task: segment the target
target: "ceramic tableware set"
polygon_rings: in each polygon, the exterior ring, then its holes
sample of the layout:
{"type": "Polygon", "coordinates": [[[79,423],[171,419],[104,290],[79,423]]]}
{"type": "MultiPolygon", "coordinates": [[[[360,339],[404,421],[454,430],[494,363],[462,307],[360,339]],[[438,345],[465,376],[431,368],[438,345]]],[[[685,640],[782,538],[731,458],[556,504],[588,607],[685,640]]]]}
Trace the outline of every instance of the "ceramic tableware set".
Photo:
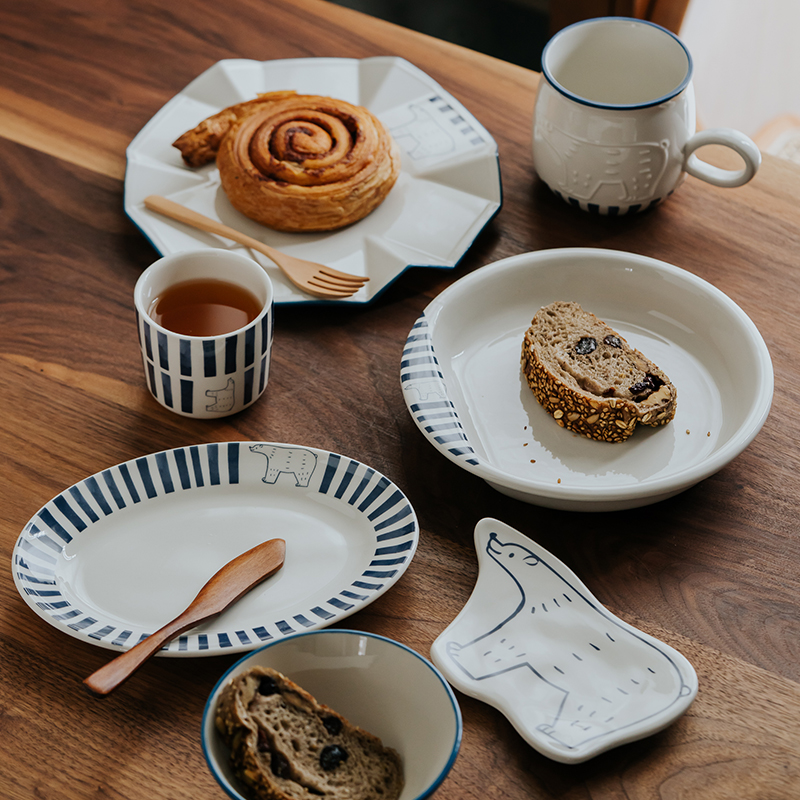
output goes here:
{"type": "MultiPolygon", "coordinates": [[[[402,799],[432,794],[455,762],[461,738],[461,715],[451,686],[498,708],[532,747],[555,761],[573,764],[666,727],[685,712],[699,690],[695,671],[682,654],[609,613],[570,569],[536,543],[536,530],[518,532],[498,520],[482,519],[474,529],[479,576],[469,602],[432,645],[431,662],[399,643],[358,631],[326,630],[390,590],[413,560],[420,532],[412,503],[392,481],[354,458],[302,445],[268,442],[228,442],[183,447],[138,458],[104,470],[65,490],[35,514],[15,545],[13,569],[17,587],[30,608],[61,631],[114,652],[128,649],[175,615],[218,567],[264,539],[257,531],[291,528],[284,567],[216,618],[180,635],[159,653],[166,658],[247,652],[211,693],[204,721],[202,746],[213,773],[230,797],[242,797],[212,725],[215,699],[227,679],[255,663],[277,665],[318,697],[402,752],[408,778],[402,799]],[[112,566],[123,561],[132,579],[121,581],[112,566]]],[[[258,401],[268,386],[275,303],[325,302],[305,295],[262,256],[149,211],[144,198],[161,194],[286,252],[371,279],[341,304],[370,302],[409,266],[453,268],[501,205],[499,157],[492,136],[456,99],[402,58],[229,61],[218,62],[160,110],[129,146],[125,210],[163,255],[137,282],[134,303],[146,385],[157,402],[178,414],[210,419],[236,413],[258,401]],[[404,153],[401,177],[384,203],[364,220],[331,236],[266,231],[221,202],[215,170],[185,171],[169,145],[176,135],[230,103],[231,87],[246,100],[255,84],[259,91],[289,87],[363,104],[379,115],[404,153]],[[176,281],[212,278],[221,268],[257,300],[250,321],[225,335],[200,337],[175,333],[152,317],[152,298],[176,281]]],[[[701,481],[734,459],[756,436],[769,412],[774,381],[769,353],[753,322],[725,293],[677,266],[629,253],[575,248],[520,254],[463,276],[430,303],[409,332],[400,367],[402,392],[410,415],[434,450],[512,498],[552,508],[591,512],[643,506],[667,498],[701,481]],[[666,370],[682,393],[675,420],[665,428],[638,433],[623,445],[607,445],[569,434],[551,422],[519,375],[519,347],[533,312],[554,300],[569,299],[584,303],[666,370]]],[[[641,212],[668,199],[688,175],[722,186],[740,186],[755,175],[761,156],[747,136],[731,130],[696,131],[691,57],[680,39],[656,25],[626,18],[601,18],[566,27],[547,44],[533,122],[533,161],[540,180],[581,214],[623,215],[641,212]],[[734,149],[744,166],[726,171],[700,160],[697,150],[710,143],[734,149]]]]}

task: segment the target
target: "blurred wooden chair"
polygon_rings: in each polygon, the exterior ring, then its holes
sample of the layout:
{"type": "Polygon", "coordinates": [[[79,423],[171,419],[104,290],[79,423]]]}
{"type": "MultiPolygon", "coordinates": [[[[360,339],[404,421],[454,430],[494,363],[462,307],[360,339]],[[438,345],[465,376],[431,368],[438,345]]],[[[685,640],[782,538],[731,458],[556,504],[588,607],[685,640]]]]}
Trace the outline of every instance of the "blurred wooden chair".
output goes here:
{"type": "Polygon", "coordinates": [[[602,16],[624,16],[645,19],[660,25],[677,34],[680,30],[690,0],[550,0],[549,9],[551,35],[570,24],[585,19],[602,16]]]}

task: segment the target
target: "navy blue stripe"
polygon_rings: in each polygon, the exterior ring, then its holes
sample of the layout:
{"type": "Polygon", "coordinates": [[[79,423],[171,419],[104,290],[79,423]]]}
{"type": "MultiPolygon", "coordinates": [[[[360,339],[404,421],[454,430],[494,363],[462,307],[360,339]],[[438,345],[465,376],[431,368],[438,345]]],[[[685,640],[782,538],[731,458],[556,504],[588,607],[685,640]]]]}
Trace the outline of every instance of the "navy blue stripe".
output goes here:
{"type": "Polygon", "coordinates": [[[335,496],[337,499],[341,499],[344,495],[352,480],[359,466],[358,462],[350,460],[340,483],[336,491],[335,496]]]}
{"type": "Polygon", "coordinates": [[[281,620],[276,623],[278,628],[281,633],[286,634],[293,633],[294,629],[285,621],[281,620]]]}
{"type": "Polygon", "coordinates": [[[208,634],[198,634],[198,650],[209,650],[208,638],[208,634]]]}
{"type": "Polygon", "coordinates": [[[209,444],[207,447],[209,471],[209,480],[212,485],[219,485],[220,483],[218,444],[209,444]]]}
{"type": "Polygon", "coordinates": [[[166,453],[162,452],[155,454],[155,458],[160,477],[165,491],[168,494],[174,492],[174,485],[168,460],[166,453]]]}
{"type": "MultiPolygon", "coordinates": [[[[74,609],[70,611],[62,614],[53,615],[53,620],[61,621],[71,619],[82,614],[80,610],[74,609]]],[[[63,603],[61,604],[57,604],[52,607],[64,607],[70,605],[67,603],[63,603]]],[[[42,608],[48,608],[45,604],[42,608]]]]}
{"type": "Polygon", "coordinates": [[[136,464],[143,482],[146,495],[151,499],[157,496],[157,494],[150,472],[149,464],[145,456],[136,460],[136,464]]]}
{"type": "Polygon", "coordinates": [[[335,615],[319,606],[316,606],[310,610],[321,618],[327,620],[333,618],[335,615]]]}
{"type": "Polygon", "coordinates": [[[443,375],[441,371],[437,370],[417,370],[410,372],[401,374],[401,381],[406,382],[413,380],[436,378],[443,379],[443,375]]]}
{"type": "Polygon", "coordinates": [[[352,609],[354,605],[346,603],[335,597],[328,600],[328,603],[342,610],[346,611],[352,609]]]}
{"type": "Polygon", "coordinates": [[[191,482],[188,469],[188,465],[186,457],[186,453],[184,449],[176,449],[174,452],[180,482],[182,490],[191,488],[191,482]]]}
{"type": "Polygon", "coordinates": [[[184,635],[178,636],[178,652],[188,652],[188,636],[184,635]]]}
{"type": "Polygon", "coordinates": [[[218,643],[221,648],[227,648],[232,646],[230,640],[226,632],[219,632],[218,635],[218,643]]]}
{"type": "Polygon", "coordinates": [[[84,482],[95,501],[100,507],[103,512],[106,516],[111,514],[112,510],[101,490],[94,476],[87,478],[84,482]]]}
{"type": "MultiPolygon", "coordinates": [[[[383,547],[376,548],[375,555],[378,556],[404,552],[413,548],[413,540],[409,540],[401,543],[383,547]]],[[[404,558],[400,560],[406,560],[404,558]]]]}
{"type": "Polygon", "coordinates": [[[267,361],[266,356],[261,360],[260,371],[258,387],[258,391],[259,395],[263,392],[266,382],[267,374],[267,361]]]}
{"type": "Polygon", "coordinates": [[[376,541],[385,541],[407,535],[412,534],[415,530],[415,523],[412,522],[407,525],[394,531],[387,531],[377,536],[376,541]]]}
{"type": "Polygon", "coordinates": [[[78,532],[83,531],[87,526],[85,522],[81,519],[72,507],[68,503],[65,496],[62,494],[54,499],[54,504],[69,521],[78,532]]]}
{"type": "Polygon", "coordinates": [[[239,484],[239,443],[229,443],[227,447],[228,473],[228,478],[229,484],[239,484]]]}
{"type": "Polygon", "coordinates": [[[231,374],[236,372],[236,358],[237,342],[238,336],[232,336],[226,337],[225,344],[225,374],[231,374]]]}
{"type": "Polygon", "coordinates": [[[148,361],[147,364],[148,386],[149,389],[153,395],[157,395],[156,380],[155,371],[152,362],[148,361]]]}
{"type": "Polygon", "coordinates": [[[147,358],[150,362],[154,361],[151,334],[151,329],[150,325],[145,322],[143,324],[143,331],[145,346],[145,351],[147,358]]]}
{"type": "Polygon", "coordinates": [[[180,366],[180,374],[184,376],[192,376],[191,344],[191,340],[185,339],[180,339],[179,342],[180,366]]]}
{"type": "Polygon", "coordinates": [[[127,488],[130,496],[134,503],[140,502],[140,497],[129,471],[127,464],[122,464],[119,468],[127,488]]]}
{"type": "Polygon", "coordinates": [[[245,371],[244,404],[247,405],[252,401],[253,397],[254,369],[252,368],[245,371]]]}
{"type": "Polygon", "coordinates": [[[163,401],[167,407],[172,408],[173,406],[172,388],[171,381],[169,374],[162,371],[161,375],[163,395],[163,401]]]}
{"type": "Polygon", "coordinates": [[[215,377],[217,374],[215,340],[204,340],[202,344],[203,350],[204,377],[215,377]]]}
{"type": "Polygon", "coordinates": [[[80,491],[77,486],[72,486],[68,491],[78,505],[91,522],[96,522],[100,519],[92,507],[89,504],[80,491]]]}
{"type": "Polygon", "coordinates": [[[96,619],[90,617],[86,617],[78,622],[73,623],[67,626],[77,631],[79,631],[91,626],[97,623],[96,619]]]}
{"type": "Polygon", "coordinates": [[[245,631],[236,631],[235,634],[239,640],[240,644],[245,645],[251,644],[252,642],[248,636],[245,631]]]}
{"type": "Polygon", "coordinates": [[[129,630],[124,630],[113,640],[112,644],[119,646],[125,644],[130,637],[133,632],[129,630]]]}
{"type": "MultiPolygon", "coordinates": [[[[397,489],[393,494],[376,509],[371,512],[368,516],[369,521],[373,521],[387,511],[403,500],[403,494],[397,489]]],[[[389,482],[387,480],[383,487],[388,486],[389,482]]]]}
{"type": "Polygon", "coordinates": [[[96,640],[100,640],[114,631],[116,627],[108,625],[97,631],[89,633],[89,637],[96,640]]]}
{"type": "Polygon", "coordinates": [[[193,392],[194,382],[191,380],[180,379],[181,411],[188,414],[193,413],[193,392]]]}
{"type": "Polygon", "coordinates": [[[407,368],[425,364],[439,364],[438,360],[432,353],[428,355],[405,359],[401,363],[401,368],[407,368]]]}
{"type": "Polygon", "coordinates": [[[382,584],[372,584],[366,583],[362,581],[354,581],[352,584],[353,586],[367,590],[372,590],[370,591],[378,590],[382,588],[382,584]]]}
{"type": "Polygon", "coordinates": [[[269,337],[268,333],[270,329],[270,321],[271,313],[269,310],[262,318],[260,325],[261,325],[261,356],[266,353],[269,341],[269,337]]]}
{"type": "Polygon", "coordinates": [[[375,559],[370,562],[369,567],[385,567],[401,565],[407,561],[407,557],[400,557],[391,559],[385,558],[375,559]]]}
{"type": "Polygon", "coordinates": [[[258,638],[262,641],[268,641],[274,638],[262,625],[253,629],[254,632],[258,638]]]}
{"type": "Polygon", "coordinates": [[[334,477],[341,459],[339,455],[333,453],[329,453],[325,470],[320,487],[319,492],[325,494],[329,491],[331,483],[334,477]]]}
{"type": "Polygon", "coordinates": [[[443,409],[452,409],[453,405],[451,401],[445,400],[441,400],[437,401],[429,401],[412,404],[411,409],[413,412],[434,410],[443,409]]]}
{"type": "Polygon", "coordinates": [[[309,620],[303,615],[295,615],[294,618],[296,622],[305,627],[312,627],[315,623],[309,620]]]}
{"type": "Polygon", "coordinates": [[[201,461],[198,446],[191,446],[190,451],[194,473],[195,481],[197,487],[204,487],[204,480],[201,461]]]}
{"type": "Polygon", "coordinates": [[[118,509],[122,509],[126,507],[126,504],[110,470],[104,470],[102,474],[106,485],[110,492],[113,499],[117,505],[118,509]]]}
{"type": "Polygon", "coordinates": [[[366,472],[360,483],[349,500],[349,504],[354,505],[365,489],[374,474],[374,470],[368,467],[366,472]]]}
{"type": "Polygon", "coordinates": [[[157,331],[157,336],[159,359],[159,364],[162,370],[169,370],[170,366],[169,364],[168,341],[166,333],[162,331],[157,331]]]}
{"type": "Polygon", "coordinates": [[[251,366],[255,360],[255,336],[256,330],[255,326],[252,326],[244,332],[244,367],[251,366]]]}
{"type": "MultiPolygon", "coordinates": [[[[376,501],[385,491],[390,484],[387,478],[382,477],[376,485],[358,507],[360,511],[364,511],[376,501]]],[[[374,517],[369,517],[371,521],[374,517]]]]}
{"type": "Polygon", "coordinates": [[[412,510],[410,504],[406,504],[402,509],[391,517],[375,526],[375,530],[378,531],[395,524],[412,513],[412,510]]]}
{"type": "Polygon", "coordinates": [[[340,592],[341,595],[350,599],[362,601],[367,599],[367,595],[357,594],[350,591],[345,590],[345,591],[340,592]]]}
{"type": "Polygon", "coordinates": [[[386,571],[368,570],[363,571],[363,576],[380,579],[388,579],[392,577],[397,574],[397,570],[386,571]]]}

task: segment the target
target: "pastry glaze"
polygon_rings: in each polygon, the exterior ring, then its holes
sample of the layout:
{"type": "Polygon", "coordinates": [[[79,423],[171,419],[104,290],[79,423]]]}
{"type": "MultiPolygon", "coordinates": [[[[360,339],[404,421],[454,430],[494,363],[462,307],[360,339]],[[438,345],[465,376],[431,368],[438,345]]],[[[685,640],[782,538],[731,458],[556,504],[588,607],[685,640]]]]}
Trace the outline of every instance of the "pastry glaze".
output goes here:
{"type": "Polygon", "coordinates": [[[216,158],[222,185],[232,205],[245,215],[271,228],[286,231],[317,231],[337,229],[360,220],[381,204],[397,180],[400,167],[400,154],[395,142],[379,120],[365,108],[332,98],[285,91],[259,95],[256,99],[224,109],[184,134],[174,143],[189,166],[199,166],[216,158]]]}

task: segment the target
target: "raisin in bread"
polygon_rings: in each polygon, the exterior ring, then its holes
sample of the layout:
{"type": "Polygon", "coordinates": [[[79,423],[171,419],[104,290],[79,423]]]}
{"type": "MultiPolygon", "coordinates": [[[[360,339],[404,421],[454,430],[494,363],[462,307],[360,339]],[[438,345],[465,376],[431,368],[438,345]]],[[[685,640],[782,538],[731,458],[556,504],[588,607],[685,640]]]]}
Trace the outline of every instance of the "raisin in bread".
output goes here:
{"type": "Polygon", "coordinates": [[[664,425],[674,418],[677,402],[677,391],[665,373],[592,313],[584,311],[578,303],[557,301],[539,310],[524,336],[521,361],[523,372],[537,399],[562,427],[594,439],[612,442],[623,441],[631,435],[638,423],[654,426],[664,425]]]}
{"type": "Polygon", "coordinates": [[[396,800],[404,784],[400,756],[392,749],[384,747],[378,738],[350,723],[338,713],[319,703],[308,693],[279,672],[265,667],[254,667],[230,681],[221,693],[215,716],[216,728],[230,748],[232,768],[252,797],[261,800],[317,800],[321,797],[337,800],[396,800]]]}

